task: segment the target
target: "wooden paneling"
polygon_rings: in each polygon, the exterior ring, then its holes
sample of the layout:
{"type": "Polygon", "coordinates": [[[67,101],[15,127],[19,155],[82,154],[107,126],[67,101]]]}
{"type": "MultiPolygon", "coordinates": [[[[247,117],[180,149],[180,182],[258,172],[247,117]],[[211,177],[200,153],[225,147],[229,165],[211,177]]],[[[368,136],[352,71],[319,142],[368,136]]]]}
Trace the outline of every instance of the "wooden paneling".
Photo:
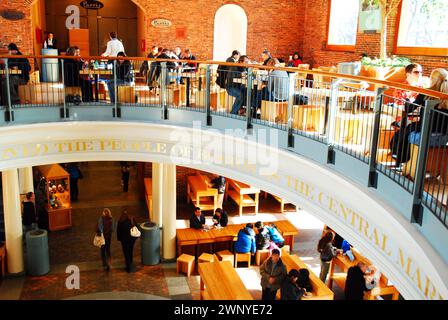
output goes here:
{"type": "Polygon", "coordinates": [[[87,29],[72,29],[70,30],[69,31],[69,46],[76,46],[80,47],[81,55],[90,55],[89,42],[89,30],[87,29]]]}

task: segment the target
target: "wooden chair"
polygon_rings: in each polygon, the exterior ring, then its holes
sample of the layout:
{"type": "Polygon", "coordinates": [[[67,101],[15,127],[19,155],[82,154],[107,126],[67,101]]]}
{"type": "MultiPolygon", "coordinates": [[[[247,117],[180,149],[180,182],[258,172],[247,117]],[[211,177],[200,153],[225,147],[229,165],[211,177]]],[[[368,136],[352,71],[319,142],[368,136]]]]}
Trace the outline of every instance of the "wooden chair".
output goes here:
{"type": "Polygon", "coordinates": [[[235,268],[237,268],[238,264],[238,262],[247,262],[248,264],[248,268],[250,268],[251,260],[251,253],[249,252],[247,253],[235,253],[235,268]]]}
{"type": "Polygon", "coordinates": [[[269,258],[270,254],[270,250],[266,249],[262,249],[264,250],[257,250],[255,256],[255,264],[258,266],[260,266],[265,260],[269,258]]]}
{"type": "Polygon", "coordinates": [[[261,120],[278,123],[286,123],[287,121],[287,109],[288,103],[285,101],[278,102],[262,100],[261,107],[261,120]]]}
{"type": "Polygon", "coordinates": [[[194,271],[194,267],[195,257],[191,255],[185,254],[183,254],[177,258],[177,265],[176,267],[177,273],[184,272],[189,277],[192,273],[194,271]]]}

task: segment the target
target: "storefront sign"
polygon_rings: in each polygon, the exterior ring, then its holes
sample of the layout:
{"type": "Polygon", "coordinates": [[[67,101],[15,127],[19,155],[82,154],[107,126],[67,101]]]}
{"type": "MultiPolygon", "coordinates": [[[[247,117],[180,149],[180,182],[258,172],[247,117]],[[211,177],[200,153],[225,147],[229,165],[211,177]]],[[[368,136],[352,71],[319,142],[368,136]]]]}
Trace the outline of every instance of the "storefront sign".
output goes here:
{"type": "Polygon", "coordinates": [[[1,17],[8,20],[20,20],[24,18],[25,17],[24,13],[16,10],[2,10],[0,13],[1,17]]]}
{"type": "Polygon", "coordinates": [[[104,5],[103,3],[99,1],[85,0],[80,3],[80,6],[86,9],[100,9],[104,7],[104,5]]]}
{"type": "Polygon", "coordinates": [[[163,28],[164,27],[170,27],[172,24],[170,20],[164,19],[156,19],[152,20],[151,24],[155,27],[163,28]]]}

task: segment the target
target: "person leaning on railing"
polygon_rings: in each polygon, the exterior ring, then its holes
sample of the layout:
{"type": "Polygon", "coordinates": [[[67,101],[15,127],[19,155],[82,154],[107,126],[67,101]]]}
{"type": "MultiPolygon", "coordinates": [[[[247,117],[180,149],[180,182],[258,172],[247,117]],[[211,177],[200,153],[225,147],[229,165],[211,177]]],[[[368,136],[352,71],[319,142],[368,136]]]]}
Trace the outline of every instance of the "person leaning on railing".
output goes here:
{"type": "MultiPolygon", "coordinates": [[[[413,103],[406,103],[405,108],[408,113],[412,112],[420,107],[420,112],[419,121],[410,123],[407,127],[400,127],[399,131],[395,133],[391,141],[391,151],[396,157],[399,163],[407,162],[410,158],[410,143],[418,144],[420,139],[420,132],[423,119],[425,101],[433,99],[423,94],[418,94],[413,103]]],[[[431,134],[439,134],[443,140],[448,138],[448,100],[443,100],[433,108],[438,111],[432,115],[430,124],[431,134]]],[[[448,94],[448,71],[441,68],[439,68],[432,71],[430,77],[430,86],[428,89],[448,94]]]]}
{"type": "Polygon", "coordinates": [[[73,58],[68,58],[64,60],[64,83],[66,87],[81,87],[82,94],[82,98],[83,102],[90,102],[93,96],[92,89],[89,79],[83,78],[86,76],[80,75],[80,72],[87,63],[83,61],[79,58],[80,51],[75,47],[69,47],[65,56],[73,58]]]}
{"type": "MultiPolygon", "coordinates": [[[[119,86],[122,85],[130,85],[134,81],[133,76],[133,72],[132,65],[129,60],[118,59],[116,65],[117,74],[116,77],[116,84],[114,84],[114,79],[108,80],[107,84],[110,97],[111,103],[115,103],[115,85],[119,86]]],[[[119,52],[116,57],[126,57],[126,54],[123,52],[119,52]]]]}

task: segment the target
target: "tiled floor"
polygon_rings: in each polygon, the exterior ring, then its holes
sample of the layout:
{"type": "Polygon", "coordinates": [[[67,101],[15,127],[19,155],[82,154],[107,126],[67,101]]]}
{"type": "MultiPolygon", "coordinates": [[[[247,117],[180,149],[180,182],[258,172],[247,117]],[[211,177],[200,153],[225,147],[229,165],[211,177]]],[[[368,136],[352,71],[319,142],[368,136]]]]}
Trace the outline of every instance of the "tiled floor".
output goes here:
{"type": "MultiPolygon", "coordinates": [[[[128,275],[124,270],[124,263],[120,243],[113,237],[112,246],[112,269],[108,272],[102,271],[99,250],[92,245],[96,222],[104,207],[109,207],[117,220],[123,208],[135,215],[138,222],[146,219],[147,211],[145,203],[138,198],[135,168],[131,169],[129,193],[122,192],[120,184],[120,165],[115,162],[100,162],[81,165],[84,177],[79,184],[80,193],[79,202],[73,203],[72,219],[73,225],[71,229],[49,233],[51,272],[47,275],[40,277],[28,277],[5,279],[0,283],[0,299],[173,299],[199,299],[199,277],[196,273],[189,277],[176,273],[175,263],[165,263],[155,266],[141,266],[140,261],[140,241],[136,242],[134,253],[137,271],[128,275]],[[70,275],[64,272],[69,264],[78,266],[80,271],[80,289],[66,289],[66,279],[70,275]]],[[[272,198],[265,199],[261,196],[260,212],[258,216],[246,214],[239,218],[236,205],[230,200],[223,206],[229,214],[230,223],[240,223],[258,220],[262,221],[288,219],[300,230],[295,240],[295,251],[314,272],[319,274],[320,268],[315,246],[321,235],[323,224],[302,210],[298,210],[293,206],[287,206],[284,214],[279,213],[279,203],[272,198]]],[[[250,268],[237,268],[236,270],[255,299],[261,299],[261,292],[259,271],[257,265],[250,268]]],[[[191,206],[184,203],[178,203],[177,228],[188,227],[187,219],[191,214],[191,206]]],[[[341,297],[341,292],[335,289],[336,298],[341,297]]]]}

